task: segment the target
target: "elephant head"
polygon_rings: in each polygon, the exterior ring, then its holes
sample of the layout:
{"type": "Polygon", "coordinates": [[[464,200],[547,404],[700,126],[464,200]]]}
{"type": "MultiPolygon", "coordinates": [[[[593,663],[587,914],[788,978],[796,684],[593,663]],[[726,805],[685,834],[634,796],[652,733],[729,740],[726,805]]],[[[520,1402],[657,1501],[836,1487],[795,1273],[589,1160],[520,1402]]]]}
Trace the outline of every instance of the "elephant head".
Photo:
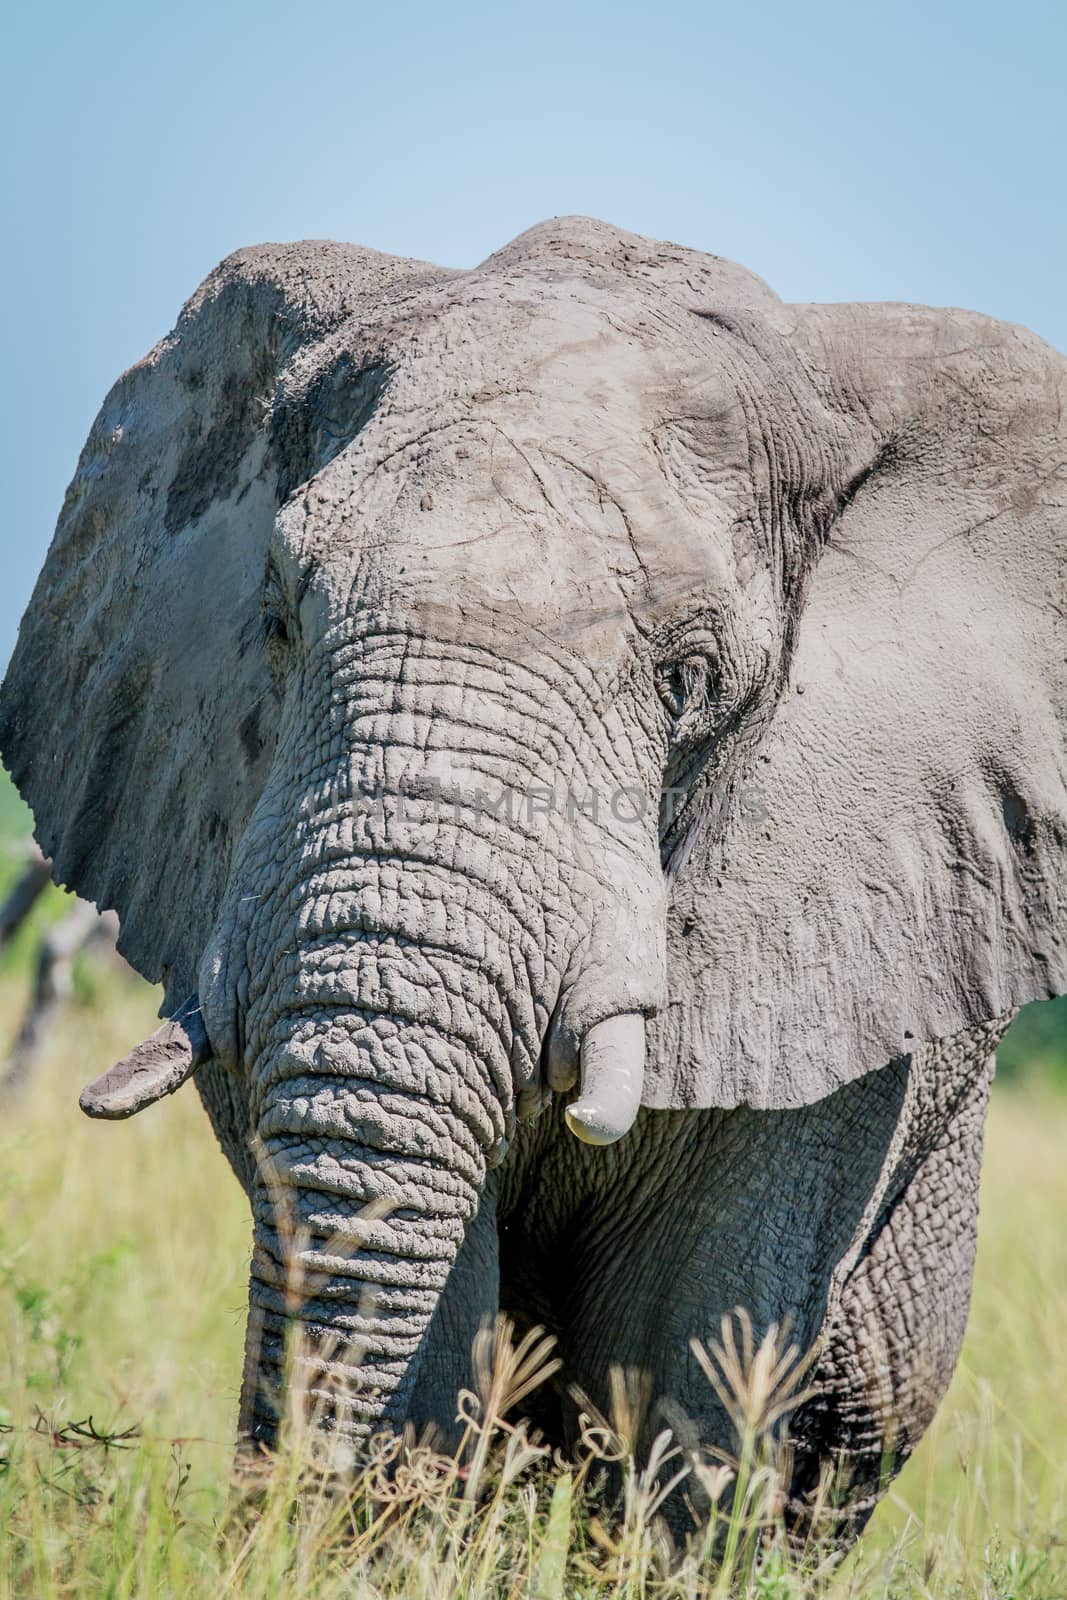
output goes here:
{"type": "Polygon", "coordinates": [[[220,1138],[251,1196],[255,1228],[242,1429],[271,1438],[286,1327],[300,1320],[311,1391],[329,1368],[335,1426],[354,1437],[405,1420],[426,1332],[491,1165],[505,1159],[514,1123],[572,1089],[571,1130],[593,1143],[624,1136],[641,1102],[653,1108],[806,1105],[911,1048],[1065,988],[1065,364],[1035,337],[976,315],[899,306],[787,306],[742,268],[574,218],[537,226],[473,271],[449,271],[326,242],[239,251],[207,279],[167,338],[112,389],[85,448],[2,693],[0,744],[61,880],[122,916],[122,949],[180,1011],[122,1110],[175,1085],[193,1065],[220,1138]],[[307,1278],[298,1307],[286,1296],[295,1255],[307,1278]],[[278,1228],[280,1194],[296,1230],[278,1228]]]}

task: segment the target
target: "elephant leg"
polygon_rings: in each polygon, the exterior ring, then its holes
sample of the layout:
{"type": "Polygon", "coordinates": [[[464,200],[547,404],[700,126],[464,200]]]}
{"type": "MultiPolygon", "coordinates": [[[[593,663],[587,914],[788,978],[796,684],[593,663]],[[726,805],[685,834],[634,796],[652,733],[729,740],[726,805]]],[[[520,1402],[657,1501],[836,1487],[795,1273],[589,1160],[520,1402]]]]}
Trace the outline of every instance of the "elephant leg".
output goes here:
{"type": "Polygon", "coordinates": [[[1000,1023],[995,1036],[985,1029],[930,1051],[937,1059],[922,1063],[924,1081],[935,1090],[913,1106],[907,1135],[876,1224],[860,1255],[840,1285],[822,1353],[810,1379],[818,1393],[793,1421],[796,1452],[791,1507],[805,1527],[821,1473],[833,1462],[838,1470],[830,1513],[847,1537],[860,1533],[885,1487],[906,1461],[927,1428],[953,1375],[966,1328],[976,1247],[979,1182],[985,1117],[993,1068],[991,1050],[1005,1029],[1000,1023]]]}
{"type": "Polygon", "coordinates": [[[474,1387],[472,1347],[480,1327],[494,1323],[499,1307],[499,1249],[497,1227],[497,1174],[489,1173],[476,1214],[466,1228],[465,1237],[431,1320],[414,1388],[410,1414],[417,1430],[431,1427],[437,1447],[451,1450],[458,1441],[457,1398],[461,1389],[474,1387]]]}

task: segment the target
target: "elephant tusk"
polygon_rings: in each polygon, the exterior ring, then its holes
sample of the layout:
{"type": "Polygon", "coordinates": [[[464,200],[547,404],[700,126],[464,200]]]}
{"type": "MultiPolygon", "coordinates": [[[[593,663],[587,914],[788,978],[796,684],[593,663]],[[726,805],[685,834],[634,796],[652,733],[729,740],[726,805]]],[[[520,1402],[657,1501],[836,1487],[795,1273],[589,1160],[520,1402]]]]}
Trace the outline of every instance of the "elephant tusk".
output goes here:
{"type": "Polygon", "coordinates": [[[199,998],[194,994],[157,1030],[119,1062],[83,1089],[79,1101],[82,1111],[90,1117],[114,1120],[127,1118],[163,1097],[175,1092],[212,1054],[201,1013],[199,998]]]}
{"type": "Polygon", "coordinates": [[[641,1102],[645,1057],[645,1019],[640,1013],[626,1013],[608,1018],[590,1028],[582,1040],[580,1061],[581,1089],[578,1099],[566,1109],[565,1116],[570,1131],[583,1142],[595,1145],[608,1145],[620,1139],[632,1126],[641,1102]]]}

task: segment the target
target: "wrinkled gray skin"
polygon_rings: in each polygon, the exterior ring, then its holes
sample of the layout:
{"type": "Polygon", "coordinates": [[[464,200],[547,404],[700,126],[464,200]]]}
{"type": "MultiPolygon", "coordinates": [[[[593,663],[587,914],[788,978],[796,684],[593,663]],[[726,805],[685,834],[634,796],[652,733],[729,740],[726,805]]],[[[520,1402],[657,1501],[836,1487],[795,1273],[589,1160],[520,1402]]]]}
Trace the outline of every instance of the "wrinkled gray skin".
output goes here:
{"type": "MultiPolygon", "coordinates": [[[[967,1312],[983,1119],[993,1049],[1016,1005],[1065,988],[1064,361],[1030,334],[969,313],[902,306],[787,306],[742,268],[579,218],[542,224],[469,273],[325,243],[260,247],[228,258],[189,302],[174,333],[117,383],[86,446],[2,694],[0,743],[63,881],[121,914],[123,952],[166,990],[168,1013],[199,991],[212,1056],[196,1082],[255,1217],[241,1434],[270,1442],[286,1318],[302,1322],[311,1392],[326,1339],[347,1400],[329,1418],[356,1439],[409,1418],[450,1429],[477,1325],[500,1307],[558,1333],[567,1377],[604,1406],[613,1362],[652,1372],[653,1428],[729,1446],[728,1428],[687,1344],[742,1304],[760,1330],[790,1314],[801,1343],[823,1336],[813,1398],[795,1418],[797,1511],[826,1458],[845,1457],[850,1527],[874,1505],[884,1449],[899,1466],[922,1433],[952,1372],[967,1312]],[[577,1124],[620,1140],[603,1148],[574,1138],[561,1112],[577,1124]],[[307,1271],[300,1305],[284,1298],[294,1264],[307,1271]],[[505,788],[519,798],[512,818],[490,808],[505,788]],[[629,1119],[644,1045],[643,1109],[629,1119]]],[[[575,1409],[562,1388],[532,1402],[549,1436],[568,1439],[575,1409]]]]}

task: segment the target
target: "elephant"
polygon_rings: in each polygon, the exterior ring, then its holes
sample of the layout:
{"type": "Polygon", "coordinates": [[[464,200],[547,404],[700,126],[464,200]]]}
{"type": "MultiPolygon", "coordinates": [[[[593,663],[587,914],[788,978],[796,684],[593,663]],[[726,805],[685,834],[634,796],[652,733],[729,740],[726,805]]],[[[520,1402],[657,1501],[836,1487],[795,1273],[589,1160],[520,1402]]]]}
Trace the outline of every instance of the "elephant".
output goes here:
{"type": "Polygon", "coordinates": [[[653,1400],[647,1425],[728,1449],[730,1426],[692,1348],[742,1306],[758,1334],[786,1322],[815,1359],[794,1417],[788,1503],[802,1519],[828,1462],[842,1473],[841,1538],[857,1531],[929,1422],[954,1368],[968,1312],[985,1107],[997,1044],[1019,1006],[1067,989],[1067,553],[1067,366],[1034,334],[975,313],[902,304],[788,304],[740,265],[586,218],[540,223],[469,271],[318,241],[240,249],[208,276],[168,335],[108,394],[78,464],[0,696],[0,747],[59,880],[121,917],[121,952],[165,993],[161,1031],[82,1095],[91,1115],[119,1118],[194,1080],[253,1216],[248,1332],[238,1429],[248,1449],[277,1441],[288,1337],[299,1329],[298,1376],[323,1425],[358,1456],[373,1435],[433,1423],[448,1438],[478,1328],[499,1312],[554,1333],[564,1368],[529,1404],[549,1442],[573,1444],[579,1392],[606,1408],[613,1369],[642,1372],[653,1400]]]}

